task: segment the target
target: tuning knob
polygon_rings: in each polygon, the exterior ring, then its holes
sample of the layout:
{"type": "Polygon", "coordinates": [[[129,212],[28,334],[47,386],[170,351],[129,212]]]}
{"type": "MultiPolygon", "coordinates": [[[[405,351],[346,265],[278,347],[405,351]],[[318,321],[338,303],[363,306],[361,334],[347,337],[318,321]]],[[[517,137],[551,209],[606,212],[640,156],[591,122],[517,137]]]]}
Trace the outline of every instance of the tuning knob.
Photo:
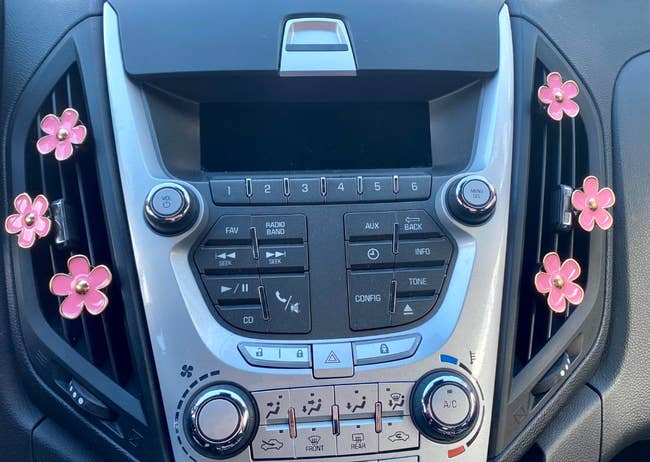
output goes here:
{"type": "Polygon", "coordinates": [[[468,224],[473,225],[481,224],[489,219],[492,215],[496,207],[496,193],[493,186],[486,178],[476,175],[468,175],[454,182],[449,188],[447,194],[447,203],[450,211],[457,219],[468,224]]]}
{"type": "Polygon", "coordinates": [[[411,414],[414,422],[422,434],[434,441],[440,443],[454,443],[464,438],[475,426],[479,412],[476,390],[470,381],[456,372],[441,370],[432,373],[422,378],[415,386],[411,406],[411,414]]]}
{"type": "Polygon", "coordinates": [[[197,206],[195,197],[184,187],[176,183],[161,183],[152,188],[146,198],[144,210],[146,219],[151,227],[162,234],[175,234],[183,232],[190,228],[195,222],[197,215],[197,206]]]}
{"type": "Polygon", "coordinates": [[[215,459],[223,459],[235,456],[240,453],[249,445],[255,434],[258,422],[257,409],[248,393],[236,386],[229,384],[217,384],[202,390],[193,397],[186,411],[185,419],[186,429],[196,449],[206,456],[215,459]]]}

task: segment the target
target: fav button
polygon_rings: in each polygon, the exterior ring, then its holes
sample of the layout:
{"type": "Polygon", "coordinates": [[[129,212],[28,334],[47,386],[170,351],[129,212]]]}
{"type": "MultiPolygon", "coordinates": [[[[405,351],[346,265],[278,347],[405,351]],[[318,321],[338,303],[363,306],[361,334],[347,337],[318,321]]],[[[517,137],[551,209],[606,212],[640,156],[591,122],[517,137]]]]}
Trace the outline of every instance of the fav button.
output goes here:
{"type": "Polygon", "coordinates": [[[251,217],[240,215],[221,216],[211,229],[205,241],[206,245],[231,244],[250,244],[251,240],[251,217]]]}
{"type": "Polygon", "coordinates": [[[351,343],[335,343],[331,344],[313,344],[314,372],[314,378],[335,378],[350,377],[354,374],[351,343]]]}
{"type": "Polygon", "coordinates": [[[418,348],[421,340],[421,336],[416,334],[383,339],[357,342],[353,343],[354,355],[354,364],[358,366],[400,360],[412,356],[418,348]]]}

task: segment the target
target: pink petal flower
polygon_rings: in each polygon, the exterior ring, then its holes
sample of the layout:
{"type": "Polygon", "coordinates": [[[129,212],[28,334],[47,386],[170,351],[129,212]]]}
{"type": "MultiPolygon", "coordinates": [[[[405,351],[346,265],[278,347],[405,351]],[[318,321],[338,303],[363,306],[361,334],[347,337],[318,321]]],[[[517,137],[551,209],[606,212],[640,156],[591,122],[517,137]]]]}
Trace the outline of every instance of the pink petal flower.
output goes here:
{"type": "Polygon", "coordinates": [[[65,298],[60,305],[59,311],[61,316],[67,319],[75,319],[79,317],[83,311],[84,307],[84,298],[80,295],[76,293],[72,293],[72,294],[65,298]]]}
{"type": "Polygon", "coordinates": [[[538,99],[543,105],[547,107],[547,113],[550,118],[556,121],[561,121],[565,114],[572,118],[576,117],[579,112],[579,105],[573,99],[578,96],[579,90],[578,85],[572,79],[563,83],[562,76],[557,72],[552,72],[547,75],[546,84],[539,87],[537,93],[538,99]]]}
{"type": "Polygon", "coordinates": [[[541,294],[547,295],[547,304],[552,311],[559,313],[565,312],[568,303],[575,305],[581,304],[584,297],[584,291],[578,284],[574,282],[581,274],[581,268],[577,261],[571,258],[562,262],[559,256],[556,252],[550,252],[544,256],[543,263],[543,271],[538,272],[535,276],[534,283],[536,290],[541,294]]]}
{"type": "Polygon", "coordinates": [[[108,297],[101,290],[109,285],[112,279],[111,271],[103,264],[92,269],[87,257],[83,255],[74,255],[68,261],[69,274],[59,273],[53,276],[50,281],[50,293],[59,296],[67,296],[60,306],[60,315],[68,319],[74,319],[80,315],[85,308],[90,314],[95,315],[101,314],[106,308],[108,304],[108,297]]]}
{"type": "Polygon", "coordinates": [[[45,196],[41,195],[37,196],[33,202],[29,195],[25,193],[20,193],[14,200],[14,206],[19,213],[8,216],[5,220],[5,229],[8,234],[19,234],[18,241],[18,245],[22,248],[30,248],[34,243],[37,237],[45,237],[49,232],[51,228],[51,220],[44,216],[47,212],[49,206],[49,202],[45,196]]]}
{"type": "Polygon", "coordinates": [[[588,176],[583,180],[582,191],[576,190],[572,193],[571,201],[573,208],[579,213],[578,220],[579,226],[586,231],[591,232],[596,224],[603,230],[608,230],[613,224],[613,217],[606,209],[612,207],[615,203],[615,193],[608,187],[600,189],[599,180],[593,176],[588,176]]]}
{"type": "Polygon", "coordinates": [[[36,146],[39,153],[45,155],[54,151],[56,160],[63,161],[73,156],[74,151],[74,146],[82,144],[85,140],[87,136],[87,130],[85,126],[81,124],[77,125],[79,118],[79,113],[74,109],[68,108],[63,111],[60,118],[52,114],[50,114],[43,118],[41,122],[41,128],[46,135],[40,138],[37,142],[36,146]]]}

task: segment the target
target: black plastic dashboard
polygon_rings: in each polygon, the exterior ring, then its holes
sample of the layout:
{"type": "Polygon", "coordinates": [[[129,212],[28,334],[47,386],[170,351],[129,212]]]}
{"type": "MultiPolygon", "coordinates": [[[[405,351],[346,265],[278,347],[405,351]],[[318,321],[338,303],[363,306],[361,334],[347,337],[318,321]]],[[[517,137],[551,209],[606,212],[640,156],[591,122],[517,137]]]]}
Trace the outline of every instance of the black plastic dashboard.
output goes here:
{"type": "Polygon", "coordinates": [[[54,236],[38,241],[31,251],[15,247],[15,236],[3,236],[4,271],[0,345],[5,371],[0,383],[1,420],[13,437],[0,439],[7,460],[338,460],[346,462],[457,460],[610,460],[628,445],[648,437],[645,336],[646,182],[650,32],[649,6],[570,0],[554,6],[546,2],[348,2],[194,2],[181,8],[168,3],[116,1],[39,4],[5,1],[2,85],[3,210],[13,214],[12,198],[22,191],[64,200],[54,236]],[[111,267],[114,278],[106,314],[62,321],[46,284],[53,273],[64,271],[66,258],[79,252],[111,267]],[[594,175],[617,192],[613,230],[587,233],[556,228],[555,187],[578,188],[586,175],[594,175]],[[584,301],[561,316],[550,314],[530,283],[547,251],[576,258],[583,266],[584,301]],[[91,139],[67,162],[41,157],[34,148],[43,116],[76,107],[91,139]],[[551,70],[578,82],[580,116],[550,123],[535,94],[551,70]],[[323,28],[313,37],[299,28],[323,28]],[[241,421],[235,432],[223,422],[241,421]]]}

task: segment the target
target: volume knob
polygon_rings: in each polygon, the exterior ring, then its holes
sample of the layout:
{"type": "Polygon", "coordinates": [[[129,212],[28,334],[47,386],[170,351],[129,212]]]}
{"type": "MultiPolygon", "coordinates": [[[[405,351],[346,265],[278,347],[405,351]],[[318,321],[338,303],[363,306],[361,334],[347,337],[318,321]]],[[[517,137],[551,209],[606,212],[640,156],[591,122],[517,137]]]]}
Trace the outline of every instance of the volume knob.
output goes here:
{"type": "Polygon", "coordinates": [[[453,371],[443,370],[434,372],[422,378],[415,386],[412,403],[412,417],[415,424],[423,434],[433,441],[440,443],[454,443],[464,438],[475,426],[479,412],[476,391],[473,385],[468,379],[453,371]]]}
{"type": "Polygon", "coordinates": [[[197,214],[197,206],[195,197],[184,187],[176,183],[161,183],[152,188],[146,198],[144,210],[146,219],[151,227],[158,232],[162,234],[175,234],[183,232],[190,228],[194,224],[197,214]]]}
{"type": "Polygon", "coordinates": [[[468,175],[454,182],[448,190],[447,197],[447,204],[452,214],[459,220],[471,225],[478,225],[488,220],[492,215],[496,207],[496,193],[493,186],[486,178],[476,175],[468,175]]]}
{"type": "Polygon", "coordinates": [[[219,459],[228,458],[240,453],[247,447],[254,436],[257,425],[257,411],[248,393],[238,387],[228,384],[218,384],[205,389],[196,394],[191,401],[187,411],[185,420],[188,433],[196,449],[208,457],[219,459]]]}

